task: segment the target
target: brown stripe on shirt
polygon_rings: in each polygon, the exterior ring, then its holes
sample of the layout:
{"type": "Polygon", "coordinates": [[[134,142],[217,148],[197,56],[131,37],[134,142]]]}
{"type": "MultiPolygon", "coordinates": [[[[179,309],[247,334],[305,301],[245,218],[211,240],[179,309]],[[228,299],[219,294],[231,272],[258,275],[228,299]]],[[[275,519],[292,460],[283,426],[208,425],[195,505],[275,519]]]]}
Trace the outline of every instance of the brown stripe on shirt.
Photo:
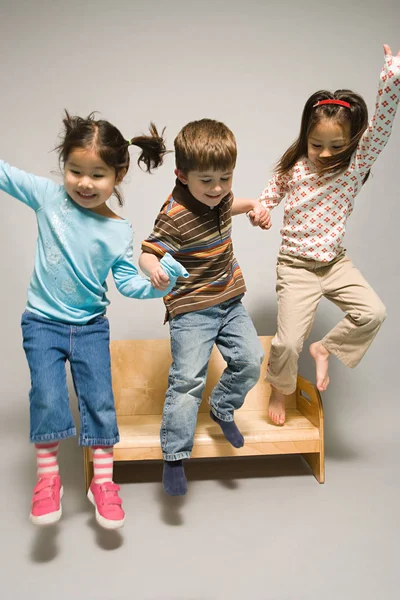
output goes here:
{"type": "Polygon", "coordinates": [[[177,181],[172,193],[163,205],[157,217],[152,234],[142,244],[142,251],[152,253],[159,257],[168,252],[186,268],[189,273],[189,278],[179,278],[170,293],[163,298],[170,318],[182,313],[205,309],[245,293],[246,289],[241,270],[234,256],[231,236],[233,195],[229,194],[213,209],[195,199],[186,186],[177,181]]]}

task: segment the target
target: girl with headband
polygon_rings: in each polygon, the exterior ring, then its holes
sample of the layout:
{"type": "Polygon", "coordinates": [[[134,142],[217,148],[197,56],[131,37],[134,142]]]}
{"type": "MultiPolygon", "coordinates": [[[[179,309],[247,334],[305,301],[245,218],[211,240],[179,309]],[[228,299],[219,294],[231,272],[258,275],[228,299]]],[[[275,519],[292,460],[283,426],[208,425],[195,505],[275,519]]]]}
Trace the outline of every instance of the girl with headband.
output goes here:
{"type": "Polygon", "coordinates": [[[400,52],[393,57],[390,46],[384,45],[385,63],[381,74],[375,112],[369,123],[366,104],[359,95],[349,90],[339,90],[332,94],[327,91],[316,92],[307,100],[303,112],[299,137],[282,156],[277,165],[274,175],[259,199],[266,208],[272,209],[285,199],[281,247],[277,262],[277,279],[278,317],[277,332],[273,340],[266,380],[273,386],[269,406],[269,415],[274,424],[281,425],[285,422],[285,397],[296,389],[297,370],[299,354],[311,329],[317,307],[323,295],[344,311],[347,315],[321,340],[310,345],[310,352],[316,363],[316,384],[320,391],[325,391],[329,383],[328,368],[329,355],[333,354],[350,368],[354,368],[365,354],[385,319],[386,311],[382,302],[347,256],[343,244],[346,222],[353,210],[355,198],[368,178],[372,166],[388,141],[400,96],[400,52]]]}

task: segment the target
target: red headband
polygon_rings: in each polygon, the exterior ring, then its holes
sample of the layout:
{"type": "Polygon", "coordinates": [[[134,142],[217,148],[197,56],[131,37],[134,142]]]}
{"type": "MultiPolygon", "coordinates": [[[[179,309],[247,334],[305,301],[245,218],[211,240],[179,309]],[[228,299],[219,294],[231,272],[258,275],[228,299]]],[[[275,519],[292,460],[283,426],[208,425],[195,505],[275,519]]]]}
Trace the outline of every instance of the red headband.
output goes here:
{"type": "Polygon", "coordinates": [[[343,106],[350,109],[352,107],[351,106],[348,102],[340,100],[334,99],[324,99],[326,100],[321,100],[312,106],[316,107],[321,105],[332,104],[343,106]]]}

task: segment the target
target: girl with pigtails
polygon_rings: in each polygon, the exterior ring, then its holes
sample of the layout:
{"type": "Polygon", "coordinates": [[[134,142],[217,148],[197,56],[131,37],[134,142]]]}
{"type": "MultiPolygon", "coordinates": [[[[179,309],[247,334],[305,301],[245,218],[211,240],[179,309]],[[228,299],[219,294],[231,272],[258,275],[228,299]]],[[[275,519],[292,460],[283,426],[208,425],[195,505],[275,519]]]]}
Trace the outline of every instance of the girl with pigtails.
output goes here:
{"type": "Polygon", "coordinates": [[[126,140],[117,128],[103,120],[95,120],[92,113],[88,118],[71,117],[67,112],[64,121],[65,131],[58,149],[63,175],[63,185],[27,173],[0,161],[0,188],[35,211],[38,228],[35,263],[28,291],[28,300],[22,318],[23,344],[31,373],[30,408],[30,440],[34,444],[37,458],[37,480],[32,497],[30,519],[36,525],[47,525],[59,521],[62,512],[61,499],[63,492],[57,458],[59,441],[77,434],[70,410],[66,379],[65,362],[69,360],[80,413],[80,445],[93,448],[94,476],[88,492],[89,499],[95,506],[96,519],[101,526],[110,529],[121,527],[125,518],[118,486],[113,481],[113,447],[119,440],[111,381],[108,320],[105,315],[108,304],[106,278],[111,271],[118,290],[127,297],[143,299],[161,297],[170,291],[179,276],[186,276],[187,271],[168,254],[160,261],[161,281],[158,290],[139,274],[132,259],[132,229],[130,223],[113,212],[106,203],[114,193],[122,205],[122,197],[118,187],[129,169],[131,144],[141,149],[138,160],[149,172],[161,164],[166,151],[163,138],[152,124],[149,134],[126,140]]]}

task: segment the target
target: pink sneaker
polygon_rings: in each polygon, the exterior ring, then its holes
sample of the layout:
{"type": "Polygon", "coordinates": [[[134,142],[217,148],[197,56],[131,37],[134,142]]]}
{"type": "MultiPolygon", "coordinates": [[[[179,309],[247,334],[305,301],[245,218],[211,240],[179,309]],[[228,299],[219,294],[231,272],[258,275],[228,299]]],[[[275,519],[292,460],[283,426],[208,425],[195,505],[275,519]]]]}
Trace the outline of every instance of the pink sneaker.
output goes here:
{"type": "Polygon", "coordinates": [[[37,525],[49,525],[55,523],[60,519],[62,514],[61,499],[63,495],[63,489],[59,475],[41,477],[38,481],[34,489],[32,500],[31,512],[29,517],[31,522],[37,525]]]}
{"type": "Polygon", "coordinates": [[[96,509],[96,520],[101,526],[107,529],[116,529],[124,526],[125,514],[122,508],[122,501],[118,494],[120,486],[112,482],[107,482],[99,484],[96,484],[93,479],[87,494],[88,498],[95,507],[96,509]]]}

